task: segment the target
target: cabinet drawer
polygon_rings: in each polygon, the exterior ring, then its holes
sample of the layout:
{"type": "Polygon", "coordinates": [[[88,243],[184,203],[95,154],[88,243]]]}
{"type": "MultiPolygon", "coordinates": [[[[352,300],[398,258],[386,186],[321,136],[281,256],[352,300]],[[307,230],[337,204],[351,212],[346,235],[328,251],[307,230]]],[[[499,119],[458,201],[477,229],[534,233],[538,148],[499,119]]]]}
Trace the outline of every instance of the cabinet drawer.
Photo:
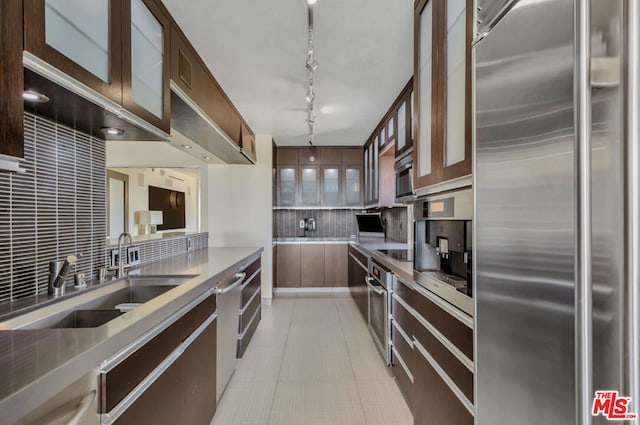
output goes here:
{"type": "Polygon", "coordinates": [[[397,294],[401,299],[411,306],[414,302],[415,292],[413,288],[402,281],[396,278],[395,278],[392,283],[393,292],[397,294]]]}
{"type": "Polygon", "coordinates": [[[474,380],[473,372],[460,361],[440,340],[424,326],[419,322],[414,330],[414,336],[416,341],[421,344],[443,370],[468,399],[473,402],[473,378],[474,380]]]}
{"type": "Polygon", "coordinates": [[[365,266],[365,268],[368,267],[368,258],[363,254],[359,251],[351,246],[349,246],[349,253],[353,255],[361,264],[365,266]]]}
{"type": "Polygon", "coordinates": [[[261,259],[259,258],[249,265],[243,270],[241,270],[247,274],[247,279],[251,277],[257,270],[261,268],[261,259]]]}
{"type": "Polygon", "coordinates": [[[192,333],[210,316],[216,311],[216,295],[211,295],[192,309],[179,319],[119,363],[100,374],[100,386],[101,390],[100,413],[106,413],[110,411],[153,370],[183,341],[192,333]]]}
{"type": "Polygon", "coordinates": [[[474,418],[465,405],[423,353],[422,348],[416,345],[415,356],[414,381],[414,411],[415,425],[474,425],[474,418]]]}
{"type": "Polygon", "coordinates": [[[241,336],[243,334],[250,323],[251,319],[261,304],[261,291],[258,287],[255,292],[253,297],[241,311],[239,319],[239,327],[238,332],[241,336]]]}
{"type": "Polygon", "coordinates": [[[260,305],[253,318],[250,321],[244,333],[238,338],[237,347],[237,357],[242,358],[250,342],[261,319],[261,310],[260,305]]]}
{"type": "Polygon", "coordinates": [[[392,298],[391,312],[394,322],[395,320],[398,324],[406,334],[407,336],[412,337],[414,329],[416,326],[416,320],[412,313],[405,308],[404,304],[405,304],[404,300],[399,300],[398,294],[393,293],[392,298]]]}
{"type": "Polygon", "coordinates": [[[399,356],[403,359],[407,368],[410,373],[412,373],[413,367],[413,341],[409,335],[401,328],[397,322],[392,321],[392,343],[399,356]],[[407,336],[410,338],[408,342],[406,338],[407,336]],[[402,334],[403,331],[405,335],[402,334]]]}
{"type": "MultiPolygon", "coordinates": [[[[257,288],[260,288],[261,284],[261,272],[259,272],[249,281],[244,282],[242,289],[241,305],[243,309],[251,299],[255,292],[257,288]]],[[[249,275],[246,276],[249,278],[249,275]]]]}
{"type": "MultiPolygon", "coordinates": [[[[414,387],[413,376],[410,377],[402,363],[406,364],[408,360],[406,358],[399,354],[395,347],[392,350],[392,369],[398,385],[411,411],[413,412],[414,387]]],[[[409,353],[413,359],[413,350],[409,353]]]]}
{"type": "Polygon", "coordinates": [[[473,330],[468,326],[450,313],[429,299],[423,294],[418,291],[415,291],[414,301],[413,306],[417,313],[433,326],[470,359],[473,360],[473,330]]]}

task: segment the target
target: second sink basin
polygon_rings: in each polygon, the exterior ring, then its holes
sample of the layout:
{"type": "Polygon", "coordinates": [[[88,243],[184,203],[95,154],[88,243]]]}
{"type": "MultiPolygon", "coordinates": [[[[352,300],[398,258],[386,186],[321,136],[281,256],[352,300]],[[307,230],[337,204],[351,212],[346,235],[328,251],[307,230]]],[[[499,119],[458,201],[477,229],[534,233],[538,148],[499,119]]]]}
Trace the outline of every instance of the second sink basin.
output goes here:
{"type": "Polygon", "coordinates": [[[44,319],[40,324],[39,328],[91,328],[98,327],[110,321],[124,313],[114,309],[94,309],[92,310],[75,310],[60,320],[53,320],[53,321],[44,319]]]}

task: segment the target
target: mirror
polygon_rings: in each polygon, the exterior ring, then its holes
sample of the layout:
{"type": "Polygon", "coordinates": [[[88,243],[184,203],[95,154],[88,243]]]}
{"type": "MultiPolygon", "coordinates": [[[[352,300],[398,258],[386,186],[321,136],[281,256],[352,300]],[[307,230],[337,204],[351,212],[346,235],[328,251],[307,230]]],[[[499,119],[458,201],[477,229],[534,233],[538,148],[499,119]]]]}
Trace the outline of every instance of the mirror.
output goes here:
{"type": "Polygon", "coordinates": [[[202,231],[201,219],[203,206],[201,200],[202,183],[207,181],[207,165],[221,162],[215,157],[207,160],[199,159],[198,152],[193,152],[180,146],[193,143],[176,133],[170,143],[162,142],[134,141],[107,141],[107,206],[109,243],[117,242],[117,238],[122,231],[127,231],[137,240],[159,238],[167,234],[196,233],[202,231]]]}

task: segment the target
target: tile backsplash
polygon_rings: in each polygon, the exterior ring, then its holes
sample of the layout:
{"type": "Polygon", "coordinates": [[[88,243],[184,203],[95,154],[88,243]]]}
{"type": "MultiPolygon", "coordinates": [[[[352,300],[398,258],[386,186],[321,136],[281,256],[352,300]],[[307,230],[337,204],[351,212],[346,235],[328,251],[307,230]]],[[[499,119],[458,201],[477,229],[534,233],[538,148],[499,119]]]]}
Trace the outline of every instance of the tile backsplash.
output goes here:
{"type": "Polygon", "coordinates": [[[98,268],[106,264],[105,240],[106,234],[106,185],[105,142],[35,115],[25,112],[25,156],[22,167],[27,171],[23,174],[9,173],[0,173],[0,301],[6,301],[47,291],[49,261],[61,259],[72,254],[81,254],[76,270],[92,278],[98,268]]]}
{"type": "Polygon", "coordinates": [[[299,228],[299,222],[309,217],[315,218],[318,229],[314,232],[307,232],[307,236],[312,237],[348,237],[357,233],[357,227],[355,221],[355,215],[356,210],[315,210],[311,209],[307,210],[273,210],[274,230],[274,237],[295,237],[304,236],[304,230],[299,228]]]}
{"type": "MultiPolygon", "coordinates": [[[[161,239],[136,242],[134,238],[134,245],[140,247],[140,265],[149,264],[174,255],[183,254],[187,252],[187,239],[191,239],[191,250],[194,251],[208,247],[209,232],[185,235],[180,235],[173,237],[165,237],[161,239]]],[[[110,245],[107,250],[117,249],[117,246],[110,245]]],[[[123,247],[123,252],[126,250],[123,247]]]]}
{"type": "MultiPolygon", "coordinates": [[[[299,228],[300,221],[310,217],[316,218],[317,232],[307,232],[308,237],[349,237],[357,234],[357,226],[354,214],[363,210],[356,210],[290,210],[278,209],[273,211],[273,221],[274,237],[297,237],[304,236],[304,230],[299,228]]],[[[386,226],[386,235],[387,239],[403,242],[408,242],[408,232],[413,230],[407,227],[409,222],[407,207],[394,207],[380,210],[376,209],[368,210],[368,212],[380,211],[386,226]]]]}

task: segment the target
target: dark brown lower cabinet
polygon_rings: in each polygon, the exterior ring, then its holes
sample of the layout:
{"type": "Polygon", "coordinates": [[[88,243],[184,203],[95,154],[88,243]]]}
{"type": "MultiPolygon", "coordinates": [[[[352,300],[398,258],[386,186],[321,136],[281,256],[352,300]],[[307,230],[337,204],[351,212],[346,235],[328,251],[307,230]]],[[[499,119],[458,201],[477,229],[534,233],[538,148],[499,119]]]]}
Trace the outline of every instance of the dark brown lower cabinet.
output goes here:
{"type": "Polygon", "coordinates": [[[474,425],[474,418],[451,388],[436,370],[421,350],[416,347],[414,361],[414,425],[474,425]]]}
{"type": "Polygon", "coordinates": [[[348,244],[324,244],[325,252],[324,251],[325,266],[325,286],[330,287],[346,287],[348,283],[347,261],[348,255],[348,244]]]}
{"type": "Polygon", "coordinates": [[[349,248],[348,268],[349,280],[349,287],[352,297],[364,319],[366,322],[368,319],[367,287],[365,281],[369,271],[366,268],[367,262],[367,258],[351,246],[349,248]]]}
{"type": "Polygon", "coordinates": [[[128,425],[132,424],[141,425],[173,425],[177,424],[208,425],[215,414],[216,404],[216,321],[213,321],[155,381],[141,396],[137,398],[114,423],[118,425],[128,425]]]}
{"type": "Polygon", "coordinates": [[[325,254],[324,245],[320,244],[301,244],[300,273],[300,287],[325,287],[325,254]]]}

